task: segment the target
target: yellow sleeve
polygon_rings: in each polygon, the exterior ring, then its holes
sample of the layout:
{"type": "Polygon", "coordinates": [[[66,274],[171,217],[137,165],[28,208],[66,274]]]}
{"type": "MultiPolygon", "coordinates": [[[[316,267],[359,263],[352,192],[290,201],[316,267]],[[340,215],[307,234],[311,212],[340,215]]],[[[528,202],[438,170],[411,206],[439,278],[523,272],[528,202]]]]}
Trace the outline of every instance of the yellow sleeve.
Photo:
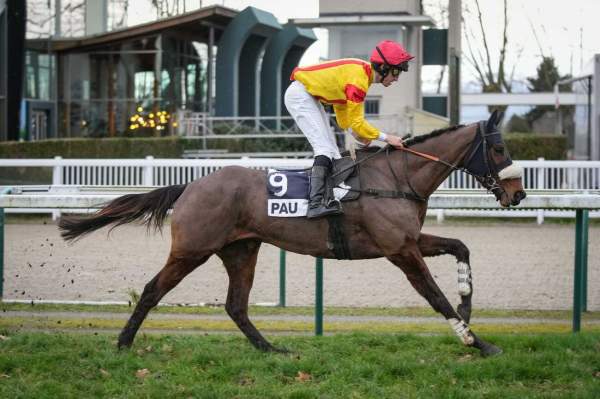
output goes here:
{"type": "Polygon", "coordinates": [[[379,137],[380,131],[365,120],[364,115],[364,103],[358,103],[348,100],[346,104],[334,104],[334,108],[338,125],[343,129],[350,128],[361,137],[371,140],[377,139],[379,137]]]}

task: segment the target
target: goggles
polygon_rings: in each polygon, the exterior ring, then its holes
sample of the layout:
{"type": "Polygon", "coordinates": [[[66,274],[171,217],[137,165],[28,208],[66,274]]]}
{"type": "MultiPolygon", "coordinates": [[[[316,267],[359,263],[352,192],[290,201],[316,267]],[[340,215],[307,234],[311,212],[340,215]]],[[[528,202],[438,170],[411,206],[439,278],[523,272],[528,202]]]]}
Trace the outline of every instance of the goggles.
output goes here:
{"type": "Polygon", "coordinates": [[[397,77],[403,72],[407,72],[409,68],[408,61],[403,62],[397,65],[390,65],[389,63],[378,46],[376,49],[379,54],[383,60],[385,64],[389,65],[389,72],[390,72],[392,76],[397,77]]]}
{"type": "Polygon", "coordinates": [[[402,72],[402,70],[400,68],[396,67],[391,67],[390,72],[391,75],[395,77],[398,77],[402,72]]]}

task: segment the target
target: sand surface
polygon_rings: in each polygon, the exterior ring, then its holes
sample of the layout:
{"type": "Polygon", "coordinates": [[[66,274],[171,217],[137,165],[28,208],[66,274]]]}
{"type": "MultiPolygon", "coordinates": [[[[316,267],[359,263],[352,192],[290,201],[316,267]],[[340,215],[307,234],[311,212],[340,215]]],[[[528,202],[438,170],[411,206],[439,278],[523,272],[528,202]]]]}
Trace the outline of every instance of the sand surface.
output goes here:
{"type": "MultiPolygon", "coordinates": [[[[132,225],[119,227],[107,238],[107,229],[100,230],[71,245],[63,242],[54,224],[7,224],[5,228],[5,269],[4,298],[30,300],[128,301],[132,290],[141,293],[145,284],[162,268],[170,247],[170,227],[165,225],[164,234],[146,234],[144,228],[132,225]]],[[[517,223],[471,224],[451,222],[441,225],[431,222],[422,230],[427,233],[461,239],[470,249],[474,283],[474,307],[509,309],[571,309],[573,300],[574,225],[542,225],[517,223]]],[[[346,261],[324,260],[324,302],[326,306],[383,306],[388,307],[427,306],[426,301],[416,293],[399,269],[384,259],[346,261]]],[[[227,275],[219,258],[215,256],[193,272],[162,300],[171,303],[225,303],[227,289],[227,275]]],[[[287,253],[287,304],[291,306],[314,305],[315,289],[315,261],[313,257],[287,253]]],[[[254,284],[250,299],[251,303],[277,302],[279,295],[279,249],[263,243],[259,256],[254,284]]],[[[600,310],[600,227],[589,227],[588,310],[600,310]]],[[[455,258],[447,255],[426,260],[437,282],[452,303],[458,303],[455,258]]]]}

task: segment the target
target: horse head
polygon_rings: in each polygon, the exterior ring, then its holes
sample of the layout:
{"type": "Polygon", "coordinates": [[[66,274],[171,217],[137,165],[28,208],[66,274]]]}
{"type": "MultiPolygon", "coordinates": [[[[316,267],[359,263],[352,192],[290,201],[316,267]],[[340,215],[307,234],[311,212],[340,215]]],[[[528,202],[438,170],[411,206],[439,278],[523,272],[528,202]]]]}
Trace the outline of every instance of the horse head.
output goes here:
{"type": "Polygon", "coordinates": [[[463,164],[464,168],[475,175],[481,184],[487,189],[492,192],[503,207],[516,206],[527,196],[522,185],[523,169],[514,164],[503,140],[502,135],[498,127],[504,115],[495,110],[488,120],[479,123],[477,136],[473,143],[469,154],[463,164]]]}

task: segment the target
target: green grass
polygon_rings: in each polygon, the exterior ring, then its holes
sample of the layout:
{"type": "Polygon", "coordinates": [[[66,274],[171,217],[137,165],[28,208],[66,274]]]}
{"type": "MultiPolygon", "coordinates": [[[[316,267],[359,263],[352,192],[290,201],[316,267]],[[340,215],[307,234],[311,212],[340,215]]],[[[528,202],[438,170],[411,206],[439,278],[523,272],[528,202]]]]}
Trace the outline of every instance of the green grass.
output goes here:
{"type": "MultiPolygon", "coordinates": [[[[114,330],[120,330],[125,324],[124,320],[96,317],[84,317],[72,318],[43,316],[38,318],[26,317],[0,317],[0,328],[9,331],[62,330],[86,331],[91,333],[109,329],[114,330]]],[[[349,322],[324,322],[324,329],[327,333],[354,332],[387,333],[397,333],[444,334],[450,330],[447,324],[441,317],[438,323],[422,323],[417,321],[401,322],[372,321],[366,322],[357,321],[349,322]]],[[[150,332],[154,330],[187,331],[204,331],[239,332],[238,327],[230,320],[149,319],[144,321],[143,328],[150,332]]],[[[478,333],[484,334],[493,333],[511,333],[515,334],[532,333],[569,333],[572,329],[571,324],[561,323],[529,323],[509,324],[497,322],[481,324],[473,323],[469,325],[478,333]]],[[[257,320],[253,322],[259,330],[267,333],[271,332],[290,333],[314,333],[314,322],[287,320],[257,320]]],[[[587,332],[600,332],[600,325],[583,323],[582,329],[587,332]]]]}
{"type": "Polygon", "coordinates": [[[237,336],[139,336],[132,350],[117,352],[113,336],[67,334],[17,333],[0,340],[0,398],[80,398],[84,397],[153,398],[189,397],[200,398],[388,398],[420,397],[425,398],[600,398],[600,334],[495,335],[487,338],[504,349],[504,354],[498,357],[482,359],[475,350],[463,347],[454,336],[433,336],[353,334],[322,337],[277,337],[273,342],[292,351],[289,355],[263,353],[253,349],[244,338],[237,336]],[[142,369],[148,369],[146,376],[135,376],[142,369]]]}
{"type": "MultiPolygon", "coordinates": [[[[105,312],[128,313],[133,312],[133,307],[125,305],[87,305],[65,304],[32,304],[0,302],[0,311],[33,311],[37,312],[50,311],[85,312],[105,312]]],[[[323,310],[326,315],[349,316],[375,316],[440,317],[437,313],[428,307],[385,308],[381,307],[327,307],[323,310]]],[[[490,309],[474,309],[472,313],[473,317],[499,317],[522,318],[540,318],[566,320],[571,320],[572,315],[571,311],[563,310],[512,310],[490,309]]],[[[151,311],[159,313],[186,314],[217,315],[226,314],[223,306],[159,306],[151,311]]],[[[309,316],[314,315],[315,311],[314,307],[296,307],[250,306],[250,315],[286,315],[309,316]]],[[[583,312],[582,320],[600,320],[600,312],[583,312]]]]}

